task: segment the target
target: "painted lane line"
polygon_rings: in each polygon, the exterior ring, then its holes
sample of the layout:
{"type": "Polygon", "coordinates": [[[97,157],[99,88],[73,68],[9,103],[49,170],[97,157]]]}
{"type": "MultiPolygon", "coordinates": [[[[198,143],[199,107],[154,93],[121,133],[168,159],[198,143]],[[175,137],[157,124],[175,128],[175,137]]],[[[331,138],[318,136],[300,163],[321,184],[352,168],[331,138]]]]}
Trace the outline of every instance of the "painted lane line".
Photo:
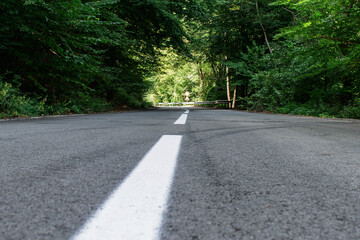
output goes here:
{"type": "Polygon", "coordinates": [[[185,124],[187,120],[188,114],[184,114],[186,113],[183,114],[178,118],[176,122],[173,123],[175,124],[185,124]]]}
{"type": "Polygon", "coordinates": [[[178,135],[164,135],[159,140],[124,181],[110,196],[94,215],[72,239],[75,240],[97,240],[101,239],[112,240],[119,239],[126,240],[143,239],[148,240],[158,239],[160,235],[160,231],[163,213],[166,209],[167,199],[171,186],[181,142],[182,136],[178,135]]]}
{"type": "Polygon", "coordinates": [[[184,124],[186,123],[189,112],[189,111],[187,108],[186,111],[177,119],[178,120],[173,123],[175,124],[184,124]]]}

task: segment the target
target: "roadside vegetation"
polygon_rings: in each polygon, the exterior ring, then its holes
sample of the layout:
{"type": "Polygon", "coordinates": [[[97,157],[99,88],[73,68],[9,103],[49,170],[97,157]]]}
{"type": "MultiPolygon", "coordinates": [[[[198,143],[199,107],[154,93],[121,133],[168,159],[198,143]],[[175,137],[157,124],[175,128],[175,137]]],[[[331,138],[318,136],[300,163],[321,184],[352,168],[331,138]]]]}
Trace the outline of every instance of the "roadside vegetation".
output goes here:
{"type": "Polygon", "coordinates": [[[0,117],[7,117],[106,111],[125,108],[142,108],[157,102],[182,102],[186,91],[190,91],[190,101],[230,100],[236,103],[232,106],[237,109],[327,117],[360,118],[360,2],[356,0],[333,0],[329,1],[307,0],[186,0],[56,0],[2,0],[0,4],[0,85],[0,117]]]}
{"type": "Polygon", "coordinates": [[[0,98],[0,116],[14,117],[14,116],[102,111],[114,109],[147,107],[144,97],[150,86],[145,79],[158,70],[161,49],[172,48],[179,52],[185,51],[184,40],[186,35],[180,21],[185,14],[181,2],[146,0],[35,0],[1,0],[0,5],[0,98]]]}

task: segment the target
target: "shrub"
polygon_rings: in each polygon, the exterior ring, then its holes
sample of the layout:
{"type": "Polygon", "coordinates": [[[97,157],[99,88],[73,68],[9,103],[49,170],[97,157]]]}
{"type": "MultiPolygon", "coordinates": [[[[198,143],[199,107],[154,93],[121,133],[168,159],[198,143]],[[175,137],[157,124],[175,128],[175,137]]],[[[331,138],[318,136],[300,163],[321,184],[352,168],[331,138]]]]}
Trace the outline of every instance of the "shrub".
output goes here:
{"type": "Polygon", "coordinates": [[[4,81],[0,75],[0,117],[7,117],[28,116],[32,116],[44,114],[45,110],[45,100],[39,101],[36,99],[27,97],[22,95],[18,87],[16,87],[9,83],[4,81]]]}
{"type": "Polygon", "coordinates": [[[353,118],[360,119],[360,103],[356,103],[358,104],[352,104],[348,106],[345,106],[339,114],[340,117],[349,118],[353,118]]]}

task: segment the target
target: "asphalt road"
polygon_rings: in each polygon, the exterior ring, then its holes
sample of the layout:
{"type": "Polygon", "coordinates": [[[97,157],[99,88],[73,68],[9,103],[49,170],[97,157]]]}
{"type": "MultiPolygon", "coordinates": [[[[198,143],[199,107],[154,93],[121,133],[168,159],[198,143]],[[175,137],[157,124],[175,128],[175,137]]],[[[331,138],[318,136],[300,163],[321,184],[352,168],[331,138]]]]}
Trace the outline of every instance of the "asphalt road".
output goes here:
{"type": "Polygon", "coordinates": [[[0,122],[0,239],[8,240],[41,239],[71,239],[99,208],[113,191],[122,183],[154,145],[164,135],[183,136],[165,212],[162,219],[160,235],[162,239],[360,239],[360,121],[310,118],[280,115],[258,114],[227,110],[210,110],[191,108],[185,124],[173,124],[186,110],[181,108],[163,108],[151,111],[87,115],[0,122]]]}

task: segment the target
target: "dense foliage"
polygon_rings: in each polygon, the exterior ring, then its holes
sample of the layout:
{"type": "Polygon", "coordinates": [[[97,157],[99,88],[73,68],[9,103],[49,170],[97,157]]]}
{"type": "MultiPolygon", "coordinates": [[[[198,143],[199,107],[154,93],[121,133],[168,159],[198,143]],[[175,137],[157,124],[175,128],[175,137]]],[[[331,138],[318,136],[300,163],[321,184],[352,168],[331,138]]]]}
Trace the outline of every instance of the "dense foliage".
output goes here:
{"type": "Polygon", "coordinates": [[[7,116],[32,115],[66,112],[98,111],[127,106],[142,107],[145,101],[160,102],[184,101],[184,91],[190,91],[190,100],[232,100],[235,108],[319,116],[360,117],[360,4],[358,0],[333,0],[329,1],[303,0],[145,0],[1,0],[0,5],[0,88],[0,113],[7,116]]]}
{"type": "MultiPolygon", "coordinates": [[[[158,53],[159,49],[171,47],[178,51],[184,51],[184,32],[180,22],[181,16],[186,14],[176,8],[176,1],[136,0],[2,0],[0,4],[0,78],[2,95],[13,93],[21,97],[23,108],[10,107],[11,103],[1,105],[0,113],[10,116],[56,113],[106,110],[112,107],[128,105],[139,108],[143,103],[144,92],[150,87],[144,80],[146,76],[157,68],[158,53]],[[41,111],[31,111],[35,104],[41,111]]],[[[0,102],[11,102],[10,98],[3,97],[0,102]]]]}
{"type": "MultiPolygon", "coordinates": [[[[204,85],[200,74],[197,79],[200,90],[196,89],[197,96],[204,100],[225,99],[234,101],[238,108],[262,111],[266,110],[283,113],[324,116],[353,117],[360,118],[360,4],[358,0],[335,0],[329,1],[305,0],[281,0],[276,2],[268,0],[214,0],[208,1],[204,8],[204,14],[191,23],[187,22],[187,28],[192,40],[193,57],[192,62],[198,65],[203,75],[206,71],[208,85],[204,85]]],[[[162,85],[161,81],[156,85],[162,85]]]]}

